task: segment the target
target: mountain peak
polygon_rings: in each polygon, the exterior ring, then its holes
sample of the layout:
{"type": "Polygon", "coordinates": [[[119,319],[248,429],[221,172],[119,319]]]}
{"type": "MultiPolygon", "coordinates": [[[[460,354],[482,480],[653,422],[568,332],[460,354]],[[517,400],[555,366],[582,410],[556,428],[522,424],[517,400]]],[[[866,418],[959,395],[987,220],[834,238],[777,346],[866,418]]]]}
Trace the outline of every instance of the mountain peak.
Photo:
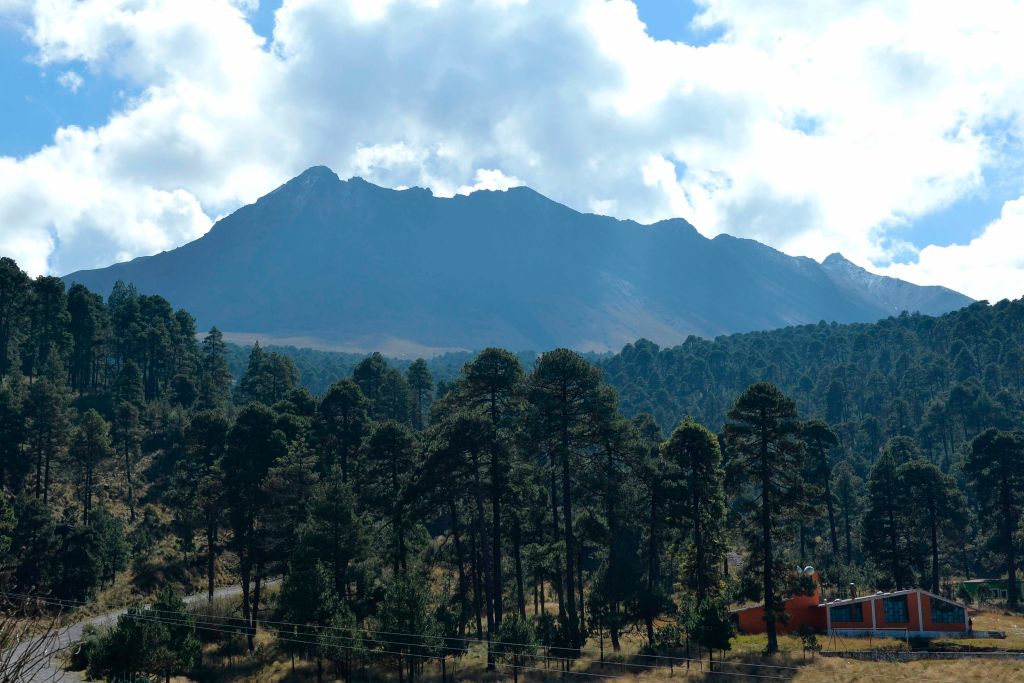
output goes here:
{"type": "Polygon", "coordinates": [[[339,177],[330,168],[324,165],[316,165],[307,169],[293,179],[293,181],[298,181],[307,183],[312,182],[320,182],[324,181],[331,182],[339,182],[339,177]]]}
{"type": "Polygon", "coordinates": [[[834,252],[826,257],[821,263],[824,266],[847,265],[856,267],[856,264],[853,263],[839,252],[834,252]]]}
{"type": "Polygon", "coordinates": [[[196,315],[200,329],[214,325],[228,333],[252,333],[280,339],[305,339],[363,351],[396,344],[422,349],[471,349],[497,345],[517,349],[540,349],[567,346],[587,350],[611,350],[642,337],[664,344],[680,343],[692,334],[709,336],[827,320],[869,322],[901,311],[944,312],[971,302],[967,298],[939,288],[924,288],[869,273],[834,253],[821,265],[808,259],[791,257],[752,240],[721,237],[708,241],[681,218],[648,225],[578,212],[526,186],[441,199],[418,187],[397,191],[354,177],[343,181],[326,166],[313,166],[256,203],[221,219],[204,237],[172,251],[104,269],[70,274],[66,279],[106,293],[117,280],[134,283],[140,292],[159,294],[196,315]]]}

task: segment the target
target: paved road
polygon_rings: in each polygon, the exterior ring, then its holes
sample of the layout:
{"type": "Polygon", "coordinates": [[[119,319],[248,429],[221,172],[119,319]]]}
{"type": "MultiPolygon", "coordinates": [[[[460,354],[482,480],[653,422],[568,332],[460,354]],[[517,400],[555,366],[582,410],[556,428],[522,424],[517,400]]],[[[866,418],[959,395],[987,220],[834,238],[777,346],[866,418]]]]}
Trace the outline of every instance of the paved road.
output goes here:
{"type": "MultiPolygon", "coordinates": [[[[82,639],[84,628],[88,625],[101,626],[114,624],[119,616],[125,613],[126,609],[115,610],[71,625],[62,630],[56,640],[49,648],[55,654],[60,651],[72,647],[82,639]]],[[[26,683],[41,683],[61,680],[66,681],[81,681],[85,679],[77,672],[63,671],[55,659],[51,658],[45,667],[34,672],[30,678],[25,679],[26,683]]],[[[241,594],[240,586],[234,585],[215,589],[214,597],[226,597],[241,594]]],[[[186,603],[193,603],[206,600],[206,591],[183,598],[186,603]]],[[[36,639],[16,646],[14,655],[38,644],[40,639],[36,639]]],[[[0,681],[6,680],[0,671],[0,681]]],[[[264,585],[276,583],[276,581],[269,581],[264,585]]]]}

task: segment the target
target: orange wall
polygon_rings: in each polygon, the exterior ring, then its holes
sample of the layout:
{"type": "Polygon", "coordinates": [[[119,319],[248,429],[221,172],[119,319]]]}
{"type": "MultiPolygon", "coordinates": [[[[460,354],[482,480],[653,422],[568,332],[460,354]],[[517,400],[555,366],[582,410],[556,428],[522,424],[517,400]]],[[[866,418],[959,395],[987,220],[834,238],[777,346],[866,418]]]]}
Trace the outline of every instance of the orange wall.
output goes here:
{"type": "MultiPolygon", "coordinates": [[[[880,595],[871,600],[862,603],[863,620],[855,622],[832,621],[832,629],[872,629],[871,609],[875,609],[875,627],[880,630],[897,628],[912,631],[924,630],[930,631],[962,632],[966,630],[965,623],[932,623],[931,618],[931,595],[920,593],[922,619],[918,620],[918,593],[905,594],[907,601],[908,623],[889,623],[885,621],[883,601],[884,596],[880,595]]],[[[784,601],[784,611],[790,616],[787,624],[778,619],[776,625],[778,633],[786,634],[794,632],[803,626],[808,625],[823,633],[828,628],[826,606],[819,606],[820,594],[817,589],[814,595],[793,597],[784,601]]],[[[736,612],[739,631],[747,633],[764,633],[766,629],[764,606],[756,606],[736,612]]]]}
{"type": "Polygon", "coordinates": [[[922,594],[922,609],[924,620],[924,630],[935,631],[962,632],[966,630],[966,625],[963,621],[956,623],[935,623],[931,621],[931,596],[927,594],[922,594]]]}
{"type": "Polygon", "coordinates": [[[863,619],[859,622],[846,622],[832,621],[832,629],[868,629],[872,628],[871,613],[872,606],[875,610],[876,628],[880,629],[905,628],[911,631],[923,630],[930,631],[963,632],[967,629],[963,623],[932,623],[931,618],[931,597],[925,593],[921,593],[921,603],[922,621],[918,621],[918,610],[917,593],[906,594],[908,611],[908,622],[888,623],[885,619],[883,600],[884,596],[878,596],[874,599],[863,603],[863,619]]]}
{"type": "MultiPolygon", "coordinates": [[[[777,619],[776,626],[777,633],[785,634],[794,632],[802,626],[808,625],[822,632],[826,629],[826,618],[824,609],[818,606],[820,599],[816,590],[815,595],[793,597],[784,601],[784,611],[790,616],[787,624],[777,619]]],[[[765,610],[763,606],[744,609],[737,612],[739,630],[746,633],[762,633],[766,632],[765,615],[765,610]]]]}

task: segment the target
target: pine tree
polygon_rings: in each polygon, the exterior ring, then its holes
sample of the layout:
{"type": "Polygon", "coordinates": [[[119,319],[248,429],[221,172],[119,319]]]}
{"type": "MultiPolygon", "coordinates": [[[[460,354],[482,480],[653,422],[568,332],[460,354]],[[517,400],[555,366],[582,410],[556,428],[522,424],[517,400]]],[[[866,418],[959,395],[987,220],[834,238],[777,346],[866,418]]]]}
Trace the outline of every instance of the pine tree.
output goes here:
{"type": "Polygon", "coordinates": [[[412,476],[416,468],[416,445],[414,435],[406,425],[391,420],[378,423],[366,441],[364,496],[368,507],[382,517],[390,528],[391,544],[389,551],[392,568],[395,574],[403,573],[407,567],[409,529],[412,523],[409,517],[409,493],[412,476]]]}
{"type": "Polygon", "coordinates": [[[467,409],[481,414],[489,423],[488,438],[491,517],[492,527],[490,537],[493,566],[491,570],[495,628],[499,628],[503,614],[504,574],[502,564],[502,502],[507,493],[507,479],[513,456],[513,447],[511,435],[516,413],[519,409],[522,370],[517,358],[505,349],[487,348],[463,368],[457,394],[459,402],[467,409]]]}
{"type": "Polygon", "coordinates": [[[328,472],[335,466],[339,467],[343,481],[348,481],[363,438],[368,429],[369,419],[368,413],[369,403],[357,384],[353,380],[345,379],[331,385],[318,404],[313,423],[315,441],[320,450],[323,471],[328,472]]]}
{"type": "Polygon", "coordinates": [[[722,526],[726,513],[721,450],[716,436],[704,427],[688,419],[680,424],[662,447],[664,457],[677,471],[680,484],[678,492],[681,516],[689,526],[687,537],[693,549],[693,556],[687,567],[689,583],[698,602],[718,590],[725,550],[722,537],[722,526]]]}
{"type": "Polygon", "coordinates": [[[899,467],[898,478],[905,493],[906,517],[919,532],[927,538],[931,557],[930,587],[933,593],[940,593],[940,538],[954,538],[966,524],[966,503],[953,478],[943,472],[935,465],[918,458],[899,467]]]}
{"type": "Polygon", "coordinates": [[[27,435],[27,425],[23,410],[22,388],[16,384],[0,380],[0,492],[8,491],[14,494],[20,493],[26,476],[32,464],[23,456],[22,445],[27,435]]]}
{"type": "Polygon", "coordinates": [[[264,527],[267,511],[267,501],[263,489],[264,478],[274,463],[286,453],[286,436],[276,428],[276,415],[267,407],[259,403],[249,403],[239,414],[227,437],[227,447],[221,462],[224,485],[224,506],[233,533],[231,545],[239,557],[239,572],[242,591],[243,618],[248,626],[247,638],[250,652],[254,645],[255,624],[258,617],[261,587],[265,567],[264,544],[264,527]]]}
{"type": "Polygon", "coordinates": [[[761,382],[753,385],[740,396],[728,416],[731,421],[726,427],[730,451],[730,466],[745,473],[752,484],[746,500],[750,526],[758,532],[751,535],[750,541],[763,562],[762,583],[765,606],[766,631],[768,635],[767,654],[775,654],[778,650],[776,623],[781,606],[777,597],[776,557],[788,514],[792,512],[794,503],[804,498],[805,486],[802,475],[804,451],[795,403],[770,383],[761,382]]]}
{"type": "Polygon", "coordinates": [[[223,409],[229,405],[230,399],[232,378],[227,361],[226,346],[222,334],[218,328],[212,327],[202,342],[199,373],[198,406],[199,410],[210,410],[223,409]]]}
{"type": "Polygon", "coordinates": [[[33,383],[29,390],[24,409],[28,427],[26,450],[35,463],[35,496],[48,504],[53,462],[61,457],[70,439],[71,431],[67,394],[47,379],[43,378],[33,383]]]}
{"type": "Polygon", "coordinates": [[[989,429],[973,440],[964,468],[965,472],[974,490],[982,512],[979,518],[990,538],[989,545],[1003,559],[1007,576],[1007,605],[1016,609],[1020,599],[1017,588],[1017,564],[1020,553],[1017,532],[1020,526],[1024,504],[1024,434],[1019,431],[1007,432],[989,429]]]}
{"type": "Polygon", "coordinates": [[[24,338],[29,305],[29,293],[30,281],[27,275],[21,270],[13,259],[6,257],[0,257],[0,379],[6,377],[10,371],[13,353],[24,338]]]}
{"type": "Polygon", "coordinates": [[[83,524],[88,527],[91,522],[93,492],[96,485],[96,469],[105,460],[113,456],[114,452],[110,442],[109,425],[97,411],[91,409],[86,412],[76,430],[69,447],[70,458],[81,468],[80,480],[83,511],[83,524]]]}
{"type": "Polygon", "coordinates": [[[426,425],[432,400],[433,390],[433,379],[425,360],[421,358],[413,362],[406,371],[406,381],[409,387],[411,395],[411,402],[412,424],[414,429],[422,430],[426,425]]]}
{"type": "Polygon", "coordinates": [[[847,460],[843,460],[833,469],[833,487],[843,530],[845,557],[846,564],[853,564],[853,534],[860,509],[860,502],[859,493],[862,483],[847,460]]]}
{"type": "Polygon", "coordinates": [[[583,644],[582,627],[576,592],[578,553],[574,506],[577,493],[574,472],[580,470],[581,460],[596,445],[597,425],[610,418],[609,409],[614,408],[602,388],[600,371],[570,349],[557,349],[541,355],[528,382],[528,397],[530,409],[527,421],[532,433],[531,440],[540,453],[550,454],[552,472],[552,510],[561,507],[561,520],[564,545],[564,572],[561,596],[565,602],[565,631],[567,648],[574,652],[583,644]]]}
{"type": "MultiPolygon", "coordinates": [[[[216,559],[219,553],[218,538],[223,519],[223,506],[226,486],[230,484],[224,477],[221,467],[221,460],[224,454],[230,425],[228,418],[221,411],[211,410],[194,414],[186,427],[184,457],[179,463],[174,479],[172,500],[176,503],[176,514],[181,518],[195,518],[197,525],[204,531],[206,551],[207,599],[212,602],[216,576],[216,559]]],[[[190,523],[185,525],[190,531],[196,527],[190,523]]]]}

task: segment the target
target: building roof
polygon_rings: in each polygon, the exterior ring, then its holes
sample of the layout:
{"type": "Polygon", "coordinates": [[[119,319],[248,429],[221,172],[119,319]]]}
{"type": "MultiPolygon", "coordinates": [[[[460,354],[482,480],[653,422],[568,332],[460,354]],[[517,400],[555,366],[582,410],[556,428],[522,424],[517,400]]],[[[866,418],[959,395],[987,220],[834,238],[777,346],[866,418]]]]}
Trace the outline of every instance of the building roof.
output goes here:
{"type": "Polygon", "coordinates": [[[922,588],[913,588],[889,592],[878,592],[853,598],[837,599],[820,603],[819,606],[824,607],[839,606],[874,600],[880,598],[886,598],[921,593],[926,594],[933,598],[939,599],[966,609],[966,605],[955,600],[949,599],[922,588]]]}

